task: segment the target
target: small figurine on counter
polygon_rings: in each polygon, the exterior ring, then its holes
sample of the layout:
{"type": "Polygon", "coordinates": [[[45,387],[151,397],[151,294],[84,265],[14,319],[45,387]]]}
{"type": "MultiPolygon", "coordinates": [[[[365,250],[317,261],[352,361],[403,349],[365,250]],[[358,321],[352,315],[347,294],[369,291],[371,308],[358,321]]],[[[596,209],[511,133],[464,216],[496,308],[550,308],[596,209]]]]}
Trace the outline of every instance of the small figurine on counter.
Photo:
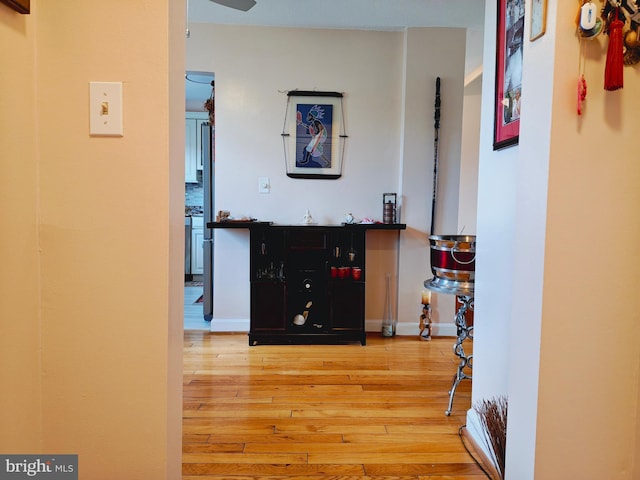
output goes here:
{"type": "Polygon", "coordinates": [[[308,208],[303,216],[303,223],[306,224],[312,224],[313,222],[313,218],[311,214],[309,209],[308,208]]]}
{"type": "Polygon", "coordinates": [[[216,222],[222,222],[227,221],[230,219],[231,215],[230,216],[230,211],[224,210],[219,210],[218,214],[216,217],[216,222]]]}

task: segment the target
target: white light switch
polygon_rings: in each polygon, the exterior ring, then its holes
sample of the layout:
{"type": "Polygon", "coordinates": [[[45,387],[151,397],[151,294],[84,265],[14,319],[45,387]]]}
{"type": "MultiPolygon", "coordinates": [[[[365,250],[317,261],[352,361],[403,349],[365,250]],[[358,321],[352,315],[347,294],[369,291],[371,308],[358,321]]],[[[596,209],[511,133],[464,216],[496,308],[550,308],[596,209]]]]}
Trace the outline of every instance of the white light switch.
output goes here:
{"type": "Polygon", "coordinates": [[[261,193],[270,193],[270,181],[269,177],[259,177],[258,180],[258,192],[261,193]]]}
{"type": "Polygon", "coordinates": [[[123,136],[123,116],[122,93],[122,82],[90,82],[89,85],[90,135],[113,136],[123,136]]]}

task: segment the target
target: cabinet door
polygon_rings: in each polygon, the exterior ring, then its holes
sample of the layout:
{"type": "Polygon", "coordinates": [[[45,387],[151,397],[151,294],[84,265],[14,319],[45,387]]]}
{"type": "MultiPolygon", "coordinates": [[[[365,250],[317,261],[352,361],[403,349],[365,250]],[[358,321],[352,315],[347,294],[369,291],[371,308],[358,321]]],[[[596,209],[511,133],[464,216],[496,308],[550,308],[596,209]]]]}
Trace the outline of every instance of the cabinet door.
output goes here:
{"type": "Polygon", "coordinates": [[[258,281],[251,284],[251,332],[273,332],[277,331],[282,332],[285,330],[285,287],[283,283],[267,281],[263,282],[258,281]]]}
{"type": "Polygon", "coordinates": [[[349,280],[339,281],[331,283],[329,290],[331,317],[331,325],[333,330],[353,330],[364,331],[364,282],[352,282],[349,280]]]}
{"type": "Polygon", "coordinates": [[[192,274],[203,274],[204,270],[204,250],[203,245],[204,237],[203,228],[194,228],[192,231],[192,274]]]}
{"type": "Polygon", "coordinates": [[[197,120],[188,118],[185,121],[185,182],[192,183],[197,182],[197,153],[199,150],[199,145],[197,142],[197,120]]]}

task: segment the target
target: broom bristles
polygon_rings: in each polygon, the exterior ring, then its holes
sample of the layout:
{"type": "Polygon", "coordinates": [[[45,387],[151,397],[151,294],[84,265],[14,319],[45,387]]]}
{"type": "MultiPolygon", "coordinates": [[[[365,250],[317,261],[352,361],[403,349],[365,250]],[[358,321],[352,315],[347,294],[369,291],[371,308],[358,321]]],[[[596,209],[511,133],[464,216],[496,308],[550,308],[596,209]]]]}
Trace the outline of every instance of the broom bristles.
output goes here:
{"type": "Polygon", "coordinates": [[[506,455],[507,410],[508,406],[507,398],[503,396],[488,400],[483,400],[480,404],[475,407],[483,427],[483,433],[485,438],[485,442],[493,458],[494,464],[499,474],[501,479],[504,479],[506,455]]]}

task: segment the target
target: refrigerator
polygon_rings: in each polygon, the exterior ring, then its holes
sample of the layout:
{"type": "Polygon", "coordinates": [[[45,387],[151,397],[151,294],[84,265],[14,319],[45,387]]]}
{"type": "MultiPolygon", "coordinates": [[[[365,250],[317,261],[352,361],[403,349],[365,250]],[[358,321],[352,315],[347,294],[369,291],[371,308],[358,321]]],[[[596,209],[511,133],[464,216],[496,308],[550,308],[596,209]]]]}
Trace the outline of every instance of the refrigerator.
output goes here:
{"type": "Polygon", "coordinates": [[[215,160],[214,137],[214,127],[208,123],[203,123],[201,135],[202,143],[201,147],[203,167],[203,218],[204,224],[203,257],[204,261],[203,276],[203,313],[205,321],[211,321],[213,314],[213,246],[214,242],[213,229],[207,227],[208,223],[215,221],[214,197],[215,191],[215,160]]]}

